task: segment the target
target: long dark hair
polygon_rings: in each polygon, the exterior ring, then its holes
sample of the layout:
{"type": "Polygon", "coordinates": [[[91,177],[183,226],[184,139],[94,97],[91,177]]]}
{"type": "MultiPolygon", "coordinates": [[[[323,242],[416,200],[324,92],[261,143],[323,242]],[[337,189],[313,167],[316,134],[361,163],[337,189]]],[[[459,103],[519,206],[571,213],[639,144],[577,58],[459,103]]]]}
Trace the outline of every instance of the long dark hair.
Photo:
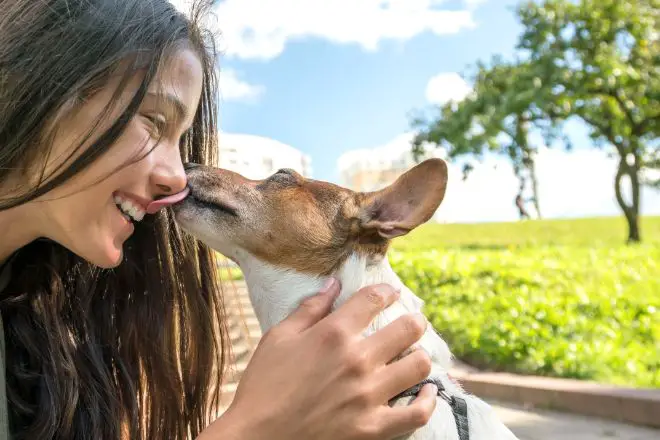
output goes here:
{"type": "MultiPolygon", "coordinates": [[[[6,342],[6,373],[11,432],[15,439],[183,439],[197,436],[215,415],[227,348],[223,307],[212,252],[179,230],[170,212],[164,211],[137,224],[134,234],[124,245],[124,262],[114,270],[100,270],[50,240],[37,240],[24,247],[13,258],[11,282],[0,299],[6,342]]],[[[189,19],[163,0],[0,0],[0,187],[28,170],[41,176],[38,183],[20,188],[9,197],[0,198],[0,211],[27,203],[67,181],[109,150],[134,115],[158,67],[182,44],[196,51],[204,68],[203,92],[191,131],[181,141],[182,161],[216,164],[216,102],[215,49],[212,38],[199,25],[208,5],[196,4],[189,19]],[[123,79],[143,73],[143,81],[129,106],[116,122],[68,166],[45,175],[45,164],[57,120],[102,86],[121,63],[127,61],[123,79]]]]}

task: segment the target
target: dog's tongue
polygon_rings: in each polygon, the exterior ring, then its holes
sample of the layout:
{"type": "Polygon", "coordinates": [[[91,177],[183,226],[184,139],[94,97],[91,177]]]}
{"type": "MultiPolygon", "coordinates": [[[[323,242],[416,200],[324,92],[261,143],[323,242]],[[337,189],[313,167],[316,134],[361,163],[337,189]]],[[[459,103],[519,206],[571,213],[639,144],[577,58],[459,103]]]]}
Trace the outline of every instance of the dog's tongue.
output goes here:
{"type": "Polygon", "coordinates": [[[164,207],[172,205],[181,201],[189,194],[190,190],[187,186],[184,190],[178,193],[153,201],[148,205],[146,210],[148,214],[153,214],[155,213],[164,207]]]}

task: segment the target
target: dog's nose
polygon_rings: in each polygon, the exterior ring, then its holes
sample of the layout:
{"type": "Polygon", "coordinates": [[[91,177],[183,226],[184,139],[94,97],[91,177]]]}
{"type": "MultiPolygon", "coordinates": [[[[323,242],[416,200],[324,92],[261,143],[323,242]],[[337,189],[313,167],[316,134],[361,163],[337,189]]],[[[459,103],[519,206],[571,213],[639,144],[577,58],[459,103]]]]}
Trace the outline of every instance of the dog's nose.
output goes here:
{"type": "Polygon", "coordinates": [[[184,164],[184,169],[185,171],[189,171],[196,168],[200,167],[200,165],[196,163],[189,162],[184,164]]]}

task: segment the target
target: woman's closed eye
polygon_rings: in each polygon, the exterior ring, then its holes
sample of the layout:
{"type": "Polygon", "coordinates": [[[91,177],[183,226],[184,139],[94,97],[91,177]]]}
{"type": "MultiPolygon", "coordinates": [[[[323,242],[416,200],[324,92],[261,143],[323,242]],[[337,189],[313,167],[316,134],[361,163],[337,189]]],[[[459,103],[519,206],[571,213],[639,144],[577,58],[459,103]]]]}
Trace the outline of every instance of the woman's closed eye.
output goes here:
{"type": "Polygon", "coordinates": [[[164,116],[159,114],[146,115],[145,113],[144,117],[148,122],[150,133],[153,138],[158,139],[162,136],[167,124],[167,122],[164,116]]]}

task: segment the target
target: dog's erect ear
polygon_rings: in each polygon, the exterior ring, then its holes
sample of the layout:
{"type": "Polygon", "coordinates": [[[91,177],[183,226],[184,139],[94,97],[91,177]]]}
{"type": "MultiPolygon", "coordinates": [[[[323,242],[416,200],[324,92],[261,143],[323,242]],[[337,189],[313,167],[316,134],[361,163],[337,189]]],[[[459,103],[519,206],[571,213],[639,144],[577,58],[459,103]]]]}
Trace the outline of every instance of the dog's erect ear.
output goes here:
{"type": "Polygon", "coordinates": [[[444,198],[448,179],[448,172],[446,163],[440,159],[428,159],[414,167],[399,177],[394,183],[379,191],[364,194],[364,198],[361,204],[361,226],[363,230],[376,230],[380,236],[389,239],[406,234],[431,218],[444,198]]]}

